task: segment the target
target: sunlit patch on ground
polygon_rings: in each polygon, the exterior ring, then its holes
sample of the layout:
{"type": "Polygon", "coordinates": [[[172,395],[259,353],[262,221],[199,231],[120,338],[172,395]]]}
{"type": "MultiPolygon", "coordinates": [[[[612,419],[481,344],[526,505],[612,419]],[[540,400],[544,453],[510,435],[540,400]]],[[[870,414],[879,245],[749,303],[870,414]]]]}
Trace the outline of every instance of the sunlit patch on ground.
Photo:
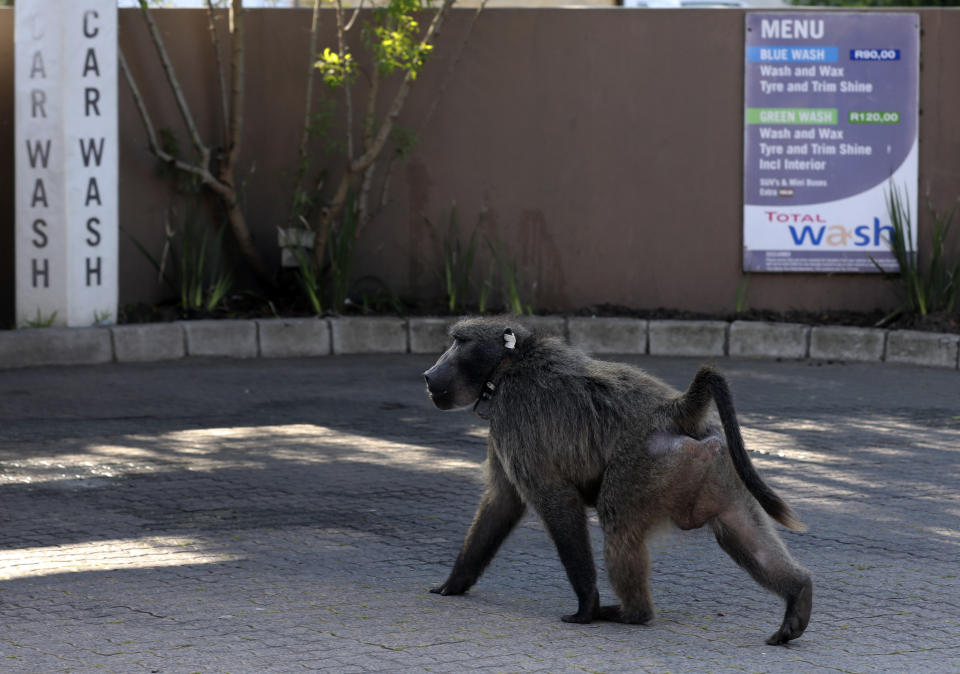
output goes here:
{"type": "Polygon", "coordinates": [[[128,475],[185,470],[210,472],[228,469],[265,469],[269,462],[284,461],[306,464],[320,464],[338,461],[348,461],[429,471],[447,471],[478,467],[478,462],[447,456],[428,446],[382,439],[311,424],[245,426],[185,430],[149,435],[129,435],[110,443],[87,442],[70,452],[70,445],[80,445],[75,441],[67,441],[51,448],[50,456],[19,457],[15,448],[0,451],[0,484],[40,484],[56,482],[63,488],[103,485],[103,481],[128,475]]]}
{"type": "Polygon", "coordinates": [[[0,580],[10,580],[59,574],[112,571],[218,563],[223,561],[225,555],[208,553],[196,540],[164,536],[132,539],[117,539],[40,547],[0,550],[0,580]]]}

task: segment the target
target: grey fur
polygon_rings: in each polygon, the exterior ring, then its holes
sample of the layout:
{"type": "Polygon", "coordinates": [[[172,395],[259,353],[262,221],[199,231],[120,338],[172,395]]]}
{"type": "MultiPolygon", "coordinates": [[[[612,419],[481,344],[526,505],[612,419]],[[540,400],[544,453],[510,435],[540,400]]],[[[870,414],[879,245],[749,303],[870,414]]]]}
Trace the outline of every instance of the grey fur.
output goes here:
{"type": "Polygon", "coordinates": [[[793,560],[763,510],[789,527],[802,528],[791,509],[760,479],[746,455],[725,379],[709,368],[702,368],[684,395],[636,367],[593,359],[555,339],[535,336],[510,317],[464,319],[450,330],[455,342],[425,375],[431,400],[442,410],[474,404],[477,414],[489,419],[488,486],[449,578],[433,591],[444,595],[463,593],[475,583],[528,505],[536,511],[553,539],[578,599],[578,611],[563,620],[584,623],[597,618],[643,624],[653,617],[645,535],[665,520],[687,530],[710,524],[721,546],[764,587],[780,595],[788,604],[782,625],[767,641],[782,644],[803,634],[813,605],[811,576],[793,560]],[[621,605],[600,607],[584,506],[596,507],[604,531],[607,572],[621,605]],[[504,348],[503,333],[510,328],[516,334],[516,349],[504,348]],[[494,385],[490,397],[480,395],[494,385]]]}

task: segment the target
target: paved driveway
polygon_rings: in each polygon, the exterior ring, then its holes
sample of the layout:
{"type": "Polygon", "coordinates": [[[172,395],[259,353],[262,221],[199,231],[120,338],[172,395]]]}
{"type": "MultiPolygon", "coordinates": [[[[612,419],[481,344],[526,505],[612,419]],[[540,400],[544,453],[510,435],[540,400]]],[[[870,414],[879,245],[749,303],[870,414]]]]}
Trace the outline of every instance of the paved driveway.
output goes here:
{"type": "MultiPolygon", "coordinates": [[[[558,620],[576,604],[556,555],[538,522],[528,515],[470,594],[445,598],[426,592],[446,576],[480,495],[486,428],[468,413],[439,413],[427,405],[419,375],[432,359],[414,356],[362,356],[280,361],[190,361],[0,372],[0,672],[75,672],[517,671],[661,672],[774,671],[960,671],[960,378],[956,372],[890,366],[726,361],[752,455],[762,473],[800,513],[811,530],[783,535],[798,559],[815,573],[815,614],[806,635],[786,649],[762,643],[779,623],[782,607],[725,556],[706,532],[666,533],[653,543],[656,620],[648,626],[568,625],[558,620]]],[[[631,358],[681,387],[698,365],[694,360],[631,358]]],[[[602,576],[598,528],[593,537],[602,576]]]]}

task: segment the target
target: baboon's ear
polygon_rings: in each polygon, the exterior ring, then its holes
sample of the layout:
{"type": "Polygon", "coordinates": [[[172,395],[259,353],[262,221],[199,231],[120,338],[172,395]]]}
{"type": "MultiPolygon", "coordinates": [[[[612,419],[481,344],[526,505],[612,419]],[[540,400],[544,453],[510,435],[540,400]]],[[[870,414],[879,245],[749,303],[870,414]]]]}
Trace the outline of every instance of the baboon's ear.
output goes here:
{"type": "Polygon", "coordinates": [[[511,328],[507,327],[503,333],[504,344],[505,348],[510,349],[515,349],[516,345],[516,337],[511,328]]]}

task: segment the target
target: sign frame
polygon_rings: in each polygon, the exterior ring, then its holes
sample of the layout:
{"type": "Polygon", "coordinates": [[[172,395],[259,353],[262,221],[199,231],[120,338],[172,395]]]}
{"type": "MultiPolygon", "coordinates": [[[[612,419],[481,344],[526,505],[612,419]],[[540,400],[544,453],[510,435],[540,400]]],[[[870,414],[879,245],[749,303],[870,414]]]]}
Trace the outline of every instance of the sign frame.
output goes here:
{"type": "Polygon", "coordinates": [[[919,65],[920,17],[915,12],[747,12],[745,16],[743,154],[743,271],[775,273],[874,273],[899,271],[890,247],[891,227],[886,201],[894,189],[905,202],[911,222],[911,250],[916,250],[919,130],[919,65]]]}

